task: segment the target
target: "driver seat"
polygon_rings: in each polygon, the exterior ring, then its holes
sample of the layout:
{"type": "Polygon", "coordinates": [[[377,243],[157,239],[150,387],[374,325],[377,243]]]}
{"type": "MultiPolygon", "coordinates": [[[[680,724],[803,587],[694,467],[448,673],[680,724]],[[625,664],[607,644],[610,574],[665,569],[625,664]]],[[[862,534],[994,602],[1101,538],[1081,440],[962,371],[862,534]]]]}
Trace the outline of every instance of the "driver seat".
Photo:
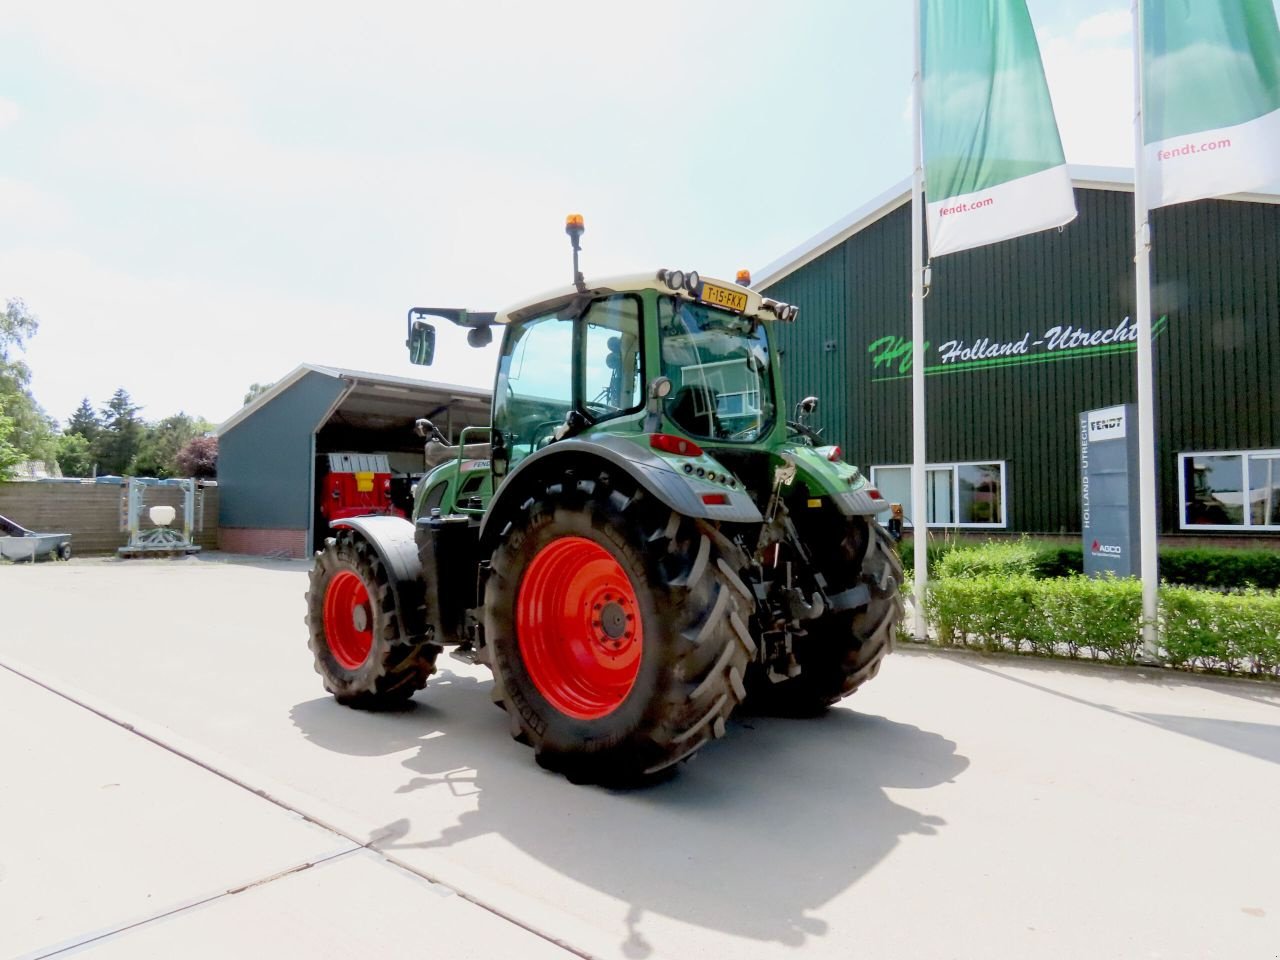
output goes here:
{"type": "Polygon", "coordinates": [[[668,409],[668,417],[692,435],[713,438],[720,436],[721,429],[717,413],[718,394],[704,384],[691,384],[682,387],[675,393],[668,409]]]}

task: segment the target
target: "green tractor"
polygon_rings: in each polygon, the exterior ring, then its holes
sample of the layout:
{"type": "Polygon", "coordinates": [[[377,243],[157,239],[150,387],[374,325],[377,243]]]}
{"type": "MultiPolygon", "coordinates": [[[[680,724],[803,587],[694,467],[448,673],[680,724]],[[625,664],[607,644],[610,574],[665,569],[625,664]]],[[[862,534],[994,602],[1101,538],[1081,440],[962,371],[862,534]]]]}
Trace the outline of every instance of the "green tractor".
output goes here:
{"type": "Polygon", "coordinates": [[[875,676],[902,615],[902,568],[893,544],[876,519],[889,504],[808,422],[818,400],[806,397],[788,420],[773,324],[796,321],[797,309],[735,284],[672,269],[587,283],[577,268],[583,220],[574,215],[566,225],[573,245],[574,284],[497,314],[419,307],[409,312],[407,345],[414,363],[430,364],[436,342],[431,317],[465,327],[473,347],[502,334],[490,427],[464,430],[457,446],[421,419],[430,473],[418,484],[411,521],[391,516],[341,519],[314,561],[307,598],[310,646],[325,686],[341,703],[370,709],[401,705],[426,683],[442,650],[492,668],[494,700],[506,710],[512,736],[534,748],[538,762],[579,782],[643,782],[724,735],[728,717],[744,700],[761,711],[814,715],[875,676]]]}

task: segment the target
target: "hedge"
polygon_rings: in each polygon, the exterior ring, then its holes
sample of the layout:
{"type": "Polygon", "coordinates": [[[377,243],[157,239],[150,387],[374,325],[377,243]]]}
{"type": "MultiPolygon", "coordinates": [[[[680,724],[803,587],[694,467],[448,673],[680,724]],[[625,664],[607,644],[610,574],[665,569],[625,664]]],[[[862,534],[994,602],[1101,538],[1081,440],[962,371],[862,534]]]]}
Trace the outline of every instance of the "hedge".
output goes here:
{"type": "MultiPolygon", "coordinates": [[[[1141,584],[1135,579],[1068,577],[1042,580],[1025,573],[987,572],[932,581],[926,608],[938,643],[1004,651],[1102,659],[1132,664],[1141,648],[1141,584]]],[[[1167,660],[1172,666],[1280,676],[1280,595],[1252,589],[1227,594],[1166,584],[1160,594],[1161,629],[1167,660]]]]}
{"type": "MultiPolygon", "coordinates": [[[[956,575],[968,570],[977,573],[990,570],[1028,573],[1042,579],[1065,577],[1083,573],[1083,548],[1079,545],[1050,544],[1023,538],[1019,540],[993,541],[979,545],[958,544],[944,540],[929,543],[928,553],[930,576],[956,575]],[[1031,558],[1029,569],[1027,559],[1028,552],[1031,558]]],[[[1203,586],[1221,590],[1254,587],[1271,590],[1280,589],[1280,550],[1215,547],[1164,547],[1159,550],[1160,580],[1177,585],[1203,586]]],[[[913,570],[914,550],[910,541],[903,541],[898,548],[908,573],[913,570]]]]}
{"type": "Polygon", "coordinates": [[[1252,589],[1226,594],[1183,587],[1165,587],[1161,593],[1161,615],[1164,647],[1171,665],[1280,675],[1280,595],[1252,589]]]}

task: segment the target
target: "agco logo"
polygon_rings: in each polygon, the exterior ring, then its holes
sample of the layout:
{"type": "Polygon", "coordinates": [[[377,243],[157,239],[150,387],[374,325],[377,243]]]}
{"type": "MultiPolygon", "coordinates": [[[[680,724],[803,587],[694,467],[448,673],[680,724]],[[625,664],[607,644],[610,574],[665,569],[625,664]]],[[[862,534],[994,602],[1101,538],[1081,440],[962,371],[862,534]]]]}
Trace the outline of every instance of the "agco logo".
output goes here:
{"type": "Polygon", "coordinates": [[[1121,557],[1123,552],[1119,545],[1103,544],[1096,539],[1092,542],[1091,549],[1093,556],[1108,556],[1121,557]]]}

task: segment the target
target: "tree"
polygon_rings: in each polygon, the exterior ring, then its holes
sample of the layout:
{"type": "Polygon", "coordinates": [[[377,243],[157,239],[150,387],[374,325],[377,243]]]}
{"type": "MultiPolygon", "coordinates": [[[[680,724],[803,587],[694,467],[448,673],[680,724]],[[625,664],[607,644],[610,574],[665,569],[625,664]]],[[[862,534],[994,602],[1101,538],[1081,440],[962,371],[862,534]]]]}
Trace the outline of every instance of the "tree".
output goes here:
{"type": "Polygon", "coordinates": [[[186,477],[209,478],[216,477],[218,449],[218,438],[214,436],[199,436],[189,441],[178,453],[176,459],[179,475],[186,477]]]}
{"type": "Polygon", "coordinates": [[[22,300],[15,298],[7,301],[4,311],[0,313],[0,403],[4,407],[6,422],[0,437],[19,453],[20,459],[52,460],[55,454],[53,429],[55,425],[35,400],[28,388],[31,374],[29,366],[16,355],[24,351],[27,341],[38,331],[39,321],[22,300]]]}
{"type": "Polygon", "coordinates": [[[247,406],[249,404],[259,396],[272,388],[274,383],[263,384],[255,382],[249,388],[244,397],[243,405],[247,406]]]}
{"type": "Polygon", "coordinates": [[[12,420],[4,415],[4,398],[0,395],[0,480],[11,479],[13,467],[24,459],[18,449],[9,442],[8,438],[12,432],[12,420]]]}
{"type": "Polygon", "coordinates": [[[191,440],[209,431],[213,426],[202,418],[194,418],[180,412],[147,427],[129,470],[131,474],[139,476],[172,477],[178,474],[177,454],[191,440]]]}
{"type": "Polygon", "coordinates": [[[91,475],[94,463],[91,442],[81,434],[67,432],[56,438],[56,458],[63,476],[70,477],[86,477],[91,475]]]}
{"type": "Polygon", "coordinates": [[[129,467],[137,454],[144,435],[145,423],[138,415],[141,408],[133,403],[127,391],[122,387],[117,389],[101,412],[102,429],[92,445],[93,453],[98,463],[100,473],[106,475],[123,475],[129,467]]]}
{"type": "Polygon", "coordinates": [[[91,443],[96,439],[102,428],[102,424],[97,413],[91,405],[89,398],[85,397],[77,409],[67,421],[67,434],[76,434],[81,436],[91,443]]]}

